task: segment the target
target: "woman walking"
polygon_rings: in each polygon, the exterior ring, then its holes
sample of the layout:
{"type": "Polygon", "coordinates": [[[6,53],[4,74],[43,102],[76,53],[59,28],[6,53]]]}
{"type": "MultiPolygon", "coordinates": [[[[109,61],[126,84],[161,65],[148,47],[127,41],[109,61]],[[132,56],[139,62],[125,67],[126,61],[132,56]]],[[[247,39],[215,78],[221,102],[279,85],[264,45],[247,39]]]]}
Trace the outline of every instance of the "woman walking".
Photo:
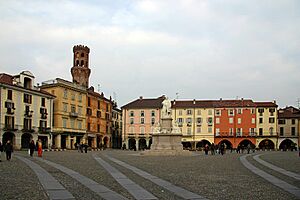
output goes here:
{"type": "Polygon", "coordinates": [[[6,158],[9,162],[11,159],[11,155],[13,151],[13,147],[10,141],[11,140],[8,140],[5,146],[6,156],[6,158]]]}

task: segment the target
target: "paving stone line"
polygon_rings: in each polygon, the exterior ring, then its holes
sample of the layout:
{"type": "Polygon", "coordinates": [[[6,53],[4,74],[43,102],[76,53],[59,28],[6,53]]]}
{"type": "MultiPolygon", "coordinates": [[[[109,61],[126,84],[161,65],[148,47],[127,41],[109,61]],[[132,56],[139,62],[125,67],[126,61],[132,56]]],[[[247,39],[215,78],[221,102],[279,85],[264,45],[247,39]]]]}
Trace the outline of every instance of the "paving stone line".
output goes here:
{"type": "Polygon", "coordinates": [[[260,176],[274,185],[294,195],[298,198],[300,198],[300,190],[299,188],[292,185],[273,176],[259,169],[247,161],[246,157],[250,156],[248,155],[243,155],[245,156],[241,156],[240,159],[241,163],[247,168],[254,173],[260,176]]]}
{"type": "Polygon", "coordinates": [[[66,200],[69,199],[75,199],[75,197],[67,190],[50,174],[44,169],[37,164],[25,158],[18,156],[16,156],[17,158],[27,164],[34,172],[37,176],[40,182],[51,200],[62,199],[66,200]]]}
{"type": "Polygon", "coordinates": [[[276,166],[263,160],[260,158],[258,158],[262,155],[257,155],[252,158],[261,164],[269,168],[285,175],[295,179],[298,180],[300,180],[300,175],[296,173],[288,171],[282,168],[276,166]]]}
{"type": "Polygon", "coordinates": [[[111,157],[106,156],[107,158],[116,163],[130,170],[148,180],[164,188],[185,199],[202,200],[206,200],[208,199],[195,193],[193,193],[187,190],[180,187],[176,186],[169,182],[157,177],[150,174],[144,171],[137,168],[126,163],[111,157]]]}
{"type": "Polygon", "coordinates": [[[79,182],[84,185],[88,188],[93,191],[101,197],[108,200],[123,200],[128,199],[121,195],[98,183],[89,178],[86,177],[82,175],[77,172],[58,164],[44,159],[38,158],[37,157],[38,160],[47,164],[65,173],[75,179],[79,182]]]}
{"type": "Polygon", "coordinates": [[[158,199],[158,198],[131,180],[126,176],[114,167],[99,157],[96,157],[94,154],[94,159],[104,168],[105,168],[112,177],[123,187],[132,195],[133,195],[135,199],[141,200],[150,199],[150,200],[154,199],[158,199]]]}

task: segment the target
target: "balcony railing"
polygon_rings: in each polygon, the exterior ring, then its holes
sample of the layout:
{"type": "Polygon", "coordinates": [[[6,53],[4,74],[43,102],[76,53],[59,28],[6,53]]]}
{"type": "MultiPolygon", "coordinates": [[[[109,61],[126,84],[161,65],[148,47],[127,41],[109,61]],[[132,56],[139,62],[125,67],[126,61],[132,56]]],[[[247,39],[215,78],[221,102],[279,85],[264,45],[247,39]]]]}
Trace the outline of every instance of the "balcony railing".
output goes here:
{"type": "Polygon", "coordinates": [[[14,125],[12,124],[5,124],[4,129],[5,130],[9,131],[10,130],[14,130],[14,125]]]}
{"type": "Polygon", "coordinates": [[[78,113],[76,112],[71,112],[69,113],[70,117],[78,117],[78,113]]]}

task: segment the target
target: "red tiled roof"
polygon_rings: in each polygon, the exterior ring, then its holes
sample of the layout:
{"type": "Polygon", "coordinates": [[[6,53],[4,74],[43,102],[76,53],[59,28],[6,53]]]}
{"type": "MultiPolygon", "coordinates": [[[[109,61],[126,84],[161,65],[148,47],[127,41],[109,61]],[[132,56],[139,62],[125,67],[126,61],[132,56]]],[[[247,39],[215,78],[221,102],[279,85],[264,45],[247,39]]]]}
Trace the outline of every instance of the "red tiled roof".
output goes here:
{"type": "Polygon", "coordinates": [[[13,84],[13,76],[3,73],[1,73],[0,76],[0,83],[11,85],[13,84]]]}
{"type": "Polygon", "coordinates": [[[165,98],[166,97],[162,96],[155,99],[146,99],[140,98],[121,107],[121,109],[135,109],[152,108],[160,108],[162,107],[162,103],[165,98]]]}
{"type": "Polygon", "coordinates": [[[253,102],[255,103],[257,107],[278,107],[278,105],[276,103],[272,102],[253,102]]]}
{"type": "Polygon", "coordinates": [[[252,100],[189,100],[191,101],[173,101],[172,103],[172,107],[175,108],[225,108],[244,107],[256,107],[252,100]]]}
{"type": "Polygon", "coordinates": [[[288,118],[300,118],[300,110],[291,106],[284,108],[278,110],[278,117],[279,119],[288,118]]]}

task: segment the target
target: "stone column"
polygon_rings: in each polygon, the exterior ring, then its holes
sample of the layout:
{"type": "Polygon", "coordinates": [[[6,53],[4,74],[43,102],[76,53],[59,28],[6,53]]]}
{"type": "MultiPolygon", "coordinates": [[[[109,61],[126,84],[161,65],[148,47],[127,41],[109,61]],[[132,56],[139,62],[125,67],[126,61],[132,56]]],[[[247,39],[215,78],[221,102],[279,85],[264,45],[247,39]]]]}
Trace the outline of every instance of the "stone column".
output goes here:
{"type": "Polygon", "coordinates": [[[56,148],[60,149],[61,147],[61,136],[62,135],[58,134],[55,139],[55,144],[56,148]]]}
{"type": "Polygon", "coordinates": [[[13,141],[14,143],[14,147],[15,149],[19,149],[20,151],[21,147],[21,139],[23,132],[20,130],[16,130],[18,131],[14,132],[15,136],[15,141],[13,141]]]}
{"type": "Polygon", "coordinates": [[[97,148],[97,138],[95,136],[92,141],[92,146],[93,148],[97,148]]]}
{"type": "Polygon", "coordinates": [[[146,138],[146,145],[148,149],[149,147],[150,138],[146,138]]]}
{"type": "Polygon", "coordinates": [[[69,134],[66,138],[66,147],[67,149],[71,149],[71,138],[69,134]]]}
{"type": "Polygon", "coordinates": [[[139,138],[134,139],[136,140],[136,149],[139,150],[139,138]]]}

